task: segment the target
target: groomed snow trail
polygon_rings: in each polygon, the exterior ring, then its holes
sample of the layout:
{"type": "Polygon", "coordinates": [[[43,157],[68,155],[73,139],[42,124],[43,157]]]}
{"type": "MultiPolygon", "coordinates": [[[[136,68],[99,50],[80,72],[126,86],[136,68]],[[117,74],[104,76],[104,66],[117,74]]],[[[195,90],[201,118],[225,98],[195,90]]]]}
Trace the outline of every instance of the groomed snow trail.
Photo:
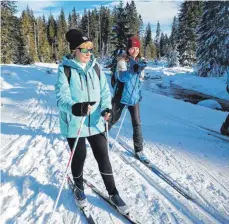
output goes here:
{"type": "MultiPolygon", "coordinates": [[[[229,183],[228,172],[229,166],[226,160],[229,156],[228,143],[208,135],[195,127],[194,116],[196,122],[204,117],[210,120],[216,116],[219,120],[225,115],[221,112],[212,112],[208,109],[202,108],[145,91],[141,107],[141,112],[144,141],[144,151],[152,162],[195,198],[194,202],[189,201],[182,196],[138,161],[128,155],[125,149],[116,143],[114,148],[109,153],[118,190],[127,204],[131,206],[133,212],[143,224],[162,223],[229,223],[229,183]],[[187,117],[177,110],[190,111],[192,121],[192,125],[186,125],[187,117]]],[[[1,222],[8,224],[15,223],[19,224],[26,223],[46,223],[56,199],[69,156],[69,151],[65,139],[59,135],[59,125],[54,88],[57,71],[55,65],[52,74],[46,74],[46,67],[36,65],[31,66],[2,66],[2,70],[6,71],[2,76],[2,103],[1,172],[2,183],[0,193],[2,197],[1,204],[1,222]]],[[[82,214],[75,204],[71,191],[66,184],[63,191],[52,223],[87,223],[82,214]]],[[[116,223],[129,223],[125,219],[89,189],[85,188],[88,200],[92,204],[91,211],[97,223],[105,224],[116,223]]],[[[105,191],[105,188],[100,176],[97,165],[89,145],[87,144],[88,151],[83,174],[105,191]]],[[[132,132],[130,118],[128,114],[119,138],[132,147],[132,132]]],[[[119,124],[119,122],[110,133],[112,143],[119,124]]]]}

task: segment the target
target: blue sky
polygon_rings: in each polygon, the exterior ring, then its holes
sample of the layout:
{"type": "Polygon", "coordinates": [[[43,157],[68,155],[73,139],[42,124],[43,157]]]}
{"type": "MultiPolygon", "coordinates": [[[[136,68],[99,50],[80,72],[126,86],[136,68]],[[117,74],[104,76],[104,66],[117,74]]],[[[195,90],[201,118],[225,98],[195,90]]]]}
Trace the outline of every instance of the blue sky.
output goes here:
{"type": "MultiPolygon", "coordinates": [[[[46,0],[40,1],[31,0],[29,1],[17,1],[18,11],[17,15],[20,16],[23,9],[25,9],[28,5],[33,11],[35,16],[39,16],[43,15],[48,16],[50,12],[56,17],[59,15],[61,7],[63,7],[66,14],[66,17],[72,10],[74,6],[78,13],[82,14],[85,8],[88,9],[92,9],[98,7],[98,9],[101,5],[106,6],[112,9],[116,5],[120,2],[118,0],[114,1],[109,0],[99,1],[50,1],[46,0]]],[[[137,7],[138,13],[140,13],[143,19],[145,26],[149,21],[151,25],[153,38],[155,36],[156,26],[158,19],[160,23],[162,31],[165,33],[170,34],[172,21],[174,16],[176,16],[179,11],[179,6],[182,1],[166,1],[144,0],[134,0],[137,7]]],[[[123,0],[125,6],[127,2],[131,2],[131,0],[123,0]]]]}

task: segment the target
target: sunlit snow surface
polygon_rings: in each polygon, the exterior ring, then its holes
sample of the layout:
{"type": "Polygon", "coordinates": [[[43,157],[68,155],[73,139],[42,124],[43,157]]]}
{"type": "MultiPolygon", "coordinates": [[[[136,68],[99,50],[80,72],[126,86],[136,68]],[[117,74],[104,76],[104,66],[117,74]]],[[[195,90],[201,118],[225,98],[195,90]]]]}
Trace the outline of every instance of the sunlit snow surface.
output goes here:
{"type": "MultiPolygon", "coordinates": [[[[131,206],[132,212],[143,224],[180,223],[229,223],[229,143],[208,134],[198,126],[202,126],[218,130],[226,117],[227,113],[184,102],[156,94],[143,89],[143,99],[141,103],[141,117],[144,141],[144,152],[153,163],[163,171],[196,200],[192,202],[187,200],[138,161],[134,160],[120,145],[116,144],[110,152],[110,157],[117,187],[122,197],[127,204],[131,206]],[[121,155],[130,163],[128,164],[124,162],[121,155]]],[[[0,191],[1,199],[1,224],[47,223],[48,218],[52,211],[69,157],[69,151],[65,139],[59,135],[58,111],[56,105],[54,86],[57,75],[57,65],[40,63],[32,66],[6,65],[1,65],[1,95],[2,99],[1,114],[1,187],[0,191]],[[47,70],[52,71],[48,75],[47,70]]],[[[206,81],[202,86],[202,80],[197,82],[198,77],[191,75],[188,69],[179,68],[169,69],[158,66],[149,66],[145,69],[151,76],[161,74],[166,78],[172,79],[183,87],[198,86],[198,90],[211,91],[212,81],[215,85],[214,94],[224,99],[228,99],[224,86],[224,78],[206,81]],[[179,75],[183,72],[184,76],[179,75]]],[[[87,223],[75,203],[72,194],[66,183],[64,188],[52,223],[87,223]]],[[[90,190],[86,187],[87,200],[92,204],[91,211],[93,216],[97,223],[129,223],[90,190]]],[[[87,144],[88,152],[84,170],[84,175],[106,192],[90,147],[87,144]]],[[[130,116],[128,112],[119,137],[132,147],[132,129],[130,116]]],[[[113,142],[119,126],[120,122],[110,131],[110,141],[113,142]]],[[[105,70],[109,82],[110,78],[109,72],[105,70]]]]}

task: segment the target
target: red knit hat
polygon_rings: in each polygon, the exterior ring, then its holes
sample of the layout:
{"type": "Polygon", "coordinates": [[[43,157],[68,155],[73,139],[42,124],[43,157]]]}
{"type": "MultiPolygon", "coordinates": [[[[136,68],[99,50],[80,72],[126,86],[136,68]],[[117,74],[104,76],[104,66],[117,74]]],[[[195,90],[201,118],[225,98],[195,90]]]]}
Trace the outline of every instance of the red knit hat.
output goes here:
{"type": "Polygon", "coordinates": [[[136,47],[140,48],[140,41],[138,37],[134,36],[132,38],[131,36],[128,40],[127,48],[130,49],[128,48],[136,47]]]}

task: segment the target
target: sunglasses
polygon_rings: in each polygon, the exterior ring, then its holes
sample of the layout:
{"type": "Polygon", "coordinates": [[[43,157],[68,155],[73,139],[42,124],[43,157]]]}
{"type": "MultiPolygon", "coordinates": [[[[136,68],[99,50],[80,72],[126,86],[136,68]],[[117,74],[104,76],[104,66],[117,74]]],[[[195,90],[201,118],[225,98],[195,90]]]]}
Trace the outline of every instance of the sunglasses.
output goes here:
{"type": "Polygon", "coordinates": [[[83,53],[90,53],[88,52],[93,53],[93,49],[81,48],[76,48],[79,49],[80,52],[83,53]]]}

